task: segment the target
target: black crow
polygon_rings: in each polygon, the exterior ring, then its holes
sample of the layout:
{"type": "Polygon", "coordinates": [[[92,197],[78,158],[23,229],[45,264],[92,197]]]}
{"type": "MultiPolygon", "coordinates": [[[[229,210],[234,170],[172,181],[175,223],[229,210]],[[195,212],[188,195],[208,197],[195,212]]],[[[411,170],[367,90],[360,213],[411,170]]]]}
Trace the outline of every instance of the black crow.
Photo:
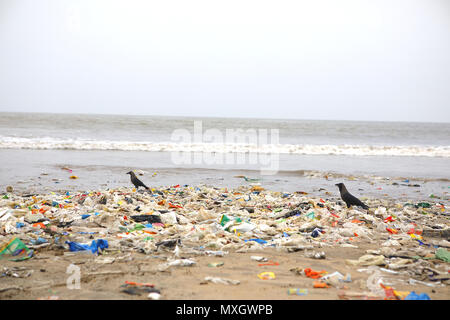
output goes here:
{"type": "Polygon", "coordinates": [[[369,209],[369,207],[363,203],[361,201],[351,194],[350,194],[343,183],[339,183],[335,185],[338,186],[342,200],[345,202],[348,208],[353,205],[358,206],[360,206],[365,209],[369,209]]]}
{"type": "Polygon", "coordinates": [[[130,171],[126,173],[129,174],[130,174],[131,181],[137,189],[141,186],[149,190],[149,189],[143,182],[138,179],[133,171],[130,171]]]}

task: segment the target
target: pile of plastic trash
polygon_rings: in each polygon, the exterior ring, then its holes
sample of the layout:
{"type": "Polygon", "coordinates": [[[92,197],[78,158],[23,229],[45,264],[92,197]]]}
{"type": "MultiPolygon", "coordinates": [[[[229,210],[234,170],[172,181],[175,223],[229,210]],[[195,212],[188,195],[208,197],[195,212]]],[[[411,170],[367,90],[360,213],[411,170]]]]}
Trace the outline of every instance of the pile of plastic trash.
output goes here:
{"type": "MultiPolygon", "coordinates": [[[[356,259],[346,259],[349,265],[362,267],[377,266],[389,272],[407,272],[412,280],[437,285],[449,285],[449,219],[448,206],[441,202],[396,203],[386,200],[365,199],[366,204],[371,208],[367,211],[357,207],[349,208],[338,198],[324,199],[309,196],[301,192],[291,193],[268,191],[257,185],[240,187],[232,190],[207,186],[182,186],[178,185],[144,191],[127,188],[86,192],[21,196],[11,193],[3,194],[0,200],[0,259],[30,259],[41,250],[72,252],[83,251],[99,255],[105,250],[135,251],[144,254],[150,254],[163,250],[173,250],[176,258],[178,250],[192,253],[222,256],[230,251],[241,252],[261,251],[269,247],[290,252],[300,252],[314,259],[326,259],[325,253],[319,250],[325,247],[357,247],[362,243],[377,243],[379,247],[356,259]]],[[[189,259],[176,259],[161,266],[161,271],[177,265],[190,265],[196,262],[189,259]]]]}

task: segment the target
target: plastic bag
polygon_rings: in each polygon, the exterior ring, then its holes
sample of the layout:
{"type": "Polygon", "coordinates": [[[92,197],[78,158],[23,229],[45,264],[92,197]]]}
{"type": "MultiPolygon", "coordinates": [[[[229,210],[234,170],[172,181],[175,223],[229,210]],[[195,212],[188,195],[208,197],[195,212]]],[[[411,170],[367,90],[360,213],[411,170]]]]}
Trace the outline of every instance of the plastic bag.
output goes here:
{"type": "Polygon", "coordinates": [[[250,241],[254,241],[260,244],[266,244],[267,242],[267,241],[257,238],[252,238],[254,239],[243,240],[246,242],[250,241]]]}
{"type": "Polygon", "coordinates": [[[249,223],[245,223],[245,222],[238,225],[232,226],[229,230],[233,232],[238,232],[240,233],[252,231],[255,227],[256,229],[256,225],[251,224],[249,223]]]}
{"type": "Polygon", "coordinates": [[[80,251],[89,250],[94,254],[105,249],[106,248],[108,248],[108,241],[106,240],[100,239],[98,240],[93,240],[91,244],[91,245],[77,243],[77,242],[66,241],[65,243],[69,245],[70,252],[71,251],[80,251]]]}
{"type": "Polygon", "coordinates": [[[232,285],[236,285],[240,284],[240,281],[238,280],[227,279],[216,277],[205,277],[205,279],[203,279],[207,282],[210,282],[218,284],[223,284],[227,285],[231,284],[232,285]]]}
{"type": "Polygon", "coordinates": [[[422,293],[419,295],[418,295],[413,291],[407,296],[406,296],[404,300],[431,300],[431,299],[426,293],[422,293]]]}
{"type": "Polygon", "coordinates": [[[0,259],[4,258],[5,257],[17,257],[9,260],[14,261],[18,261],[25,260],[31,258],[33,254],[33,250],[29,249],[19,238],[13,238],[13,239],[0,248],[0,259]]]}
{"type": "Polygon", "coordinates": [[[366,284],[368,289],[370,290],[372,294],[381,296],[385,294],[385,292],[381,286],[382,282],[381,272],[377,269],[373,269],[373,273],[371,274],[367,280],[366,284]]]}
{"type": "Polygon", "coordinates": [[[143,215],[137,215],[131,216],[131,219],[135,221],[136,222],[140,222],[157,223],[162,223],[161,218],[160,216],[156,215],[151,215],[145,214],[143,215]]]}
{"type": "Polygon", "coordinates": [[[437,258],[446,262],[450,262],[450,252],[443,248],[438,248],[440,249],[437,249],[435,254],[436,258],[437,258]]]}

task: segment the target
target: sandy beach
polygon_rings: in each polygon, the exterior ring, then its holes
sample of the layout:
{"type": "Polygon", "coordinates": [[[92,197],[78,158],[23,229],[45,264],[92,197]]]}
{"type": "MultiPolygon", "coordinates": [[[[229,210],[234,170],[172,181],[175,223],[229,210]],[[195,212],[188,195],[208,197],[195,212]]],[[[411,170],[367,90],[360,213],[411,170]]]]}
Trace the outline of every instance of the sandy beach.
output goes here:
{"type": "MultiPolygon", "coordinates": [[[[2,278],[1,299],[50,299],[54,298],[62,300],[128,300],[141,299],[148,300],[148,294],[134,295],[121,292],[126,281],[153,284],[161,293],[161,299],[170,300],[342,300],[383,300],[385,295],[371,296],[366,284],[369,274],[357,271],[360,267],[348,266],[344,259],[358,259],[369,248],[377,250],[376,244],[358,244],[360,248],[320,248],[328,257],[324,260],[305,258],[302,253],[286,253],[271,249],[259,250],[252,253],[239,253],[231,252],[226,256],[218,258],[201,256],[196,258],[196,266],[175,268],[167,272],[158,272],[156,266],[162,263],[161,259],[135,253],[127,254],[108,254],[101,257],[113,257],[115,261],[109,264],[98,263],[96,257],[83,255],[66,256],[56,256],[50,252],[43,252],[26,263],[5,262],[2,266],[7,268],[22,267],[26,270],[36,270],[29,278],[2,278]],[[294,273],[291,269],[308,267],[318,271],[325,270],[332,273],[337,271],[344,275],[351,273],[352,281],[339,287],[321,288],[313,288],[314,280],[294,273]],[[81,272],[81,282],[80,289],[67,289],[67,267],[71,264],[79,265],[81,272]],[[205,277],[215,277],[241,281],[238,285],[206,283],[205,277]],[[253,255],[263,256],[278,263],[278,266],[259,266],[261,263],[250,260],[253,255]],[[275,280],[261,280],[256,276],[263,272],[275,272],[275,280]],[[289,295],[287,291],[292,288],[306,290],[306,295],[289,295]],[[214,268],[207,265],[217,262],[224,262],[223,266],[214,268]]],[[[448,284],[443,287],[432,287],[422,284],[408,284],[409,276],[401,276],[384,273],[382,277],[392,283],[396,290],[406,292],[426,293],[432,300],[448,300],[450,293],[448,284]]]]}
{"type": "Polygon", "coordinates": [[[450,249],[448,238],[448,197],[409,202],[360,197],[370,208],[367,212],[358,207],[346,208],[335,191],[323,196],[316,196],[302,192],[274,192],[253,183],[232,189],[207,186],[170,186],[155,188],[150,192],[126,187],[80,193],[74,192],[27,195],[4,194],[1,200],[1,244],[17,237],[34,252],[31,258],[20,261],[12,261],[3,255],[0,299],[87,299],[150,299],[151,290],[160,300],[276,300],[403,299],[412,292],[426,294],[433,300],[449,299],[449,262],[440,254],[450,249]],[[87,244],[99,239],[108,240],[108,246],[95,254],[90,251],[71,251],[67,242],[87,244]],[[79,287],[74,289],[73,275],[69,265],[79,273],[79,287]],[[263,272],[272,272],[273,279],[261,279],[263,272]],[[147,223],[141,219],[150,217],[161,222],[147,223]],[[315,277],[304,270],[323,273],[315,277]]]}

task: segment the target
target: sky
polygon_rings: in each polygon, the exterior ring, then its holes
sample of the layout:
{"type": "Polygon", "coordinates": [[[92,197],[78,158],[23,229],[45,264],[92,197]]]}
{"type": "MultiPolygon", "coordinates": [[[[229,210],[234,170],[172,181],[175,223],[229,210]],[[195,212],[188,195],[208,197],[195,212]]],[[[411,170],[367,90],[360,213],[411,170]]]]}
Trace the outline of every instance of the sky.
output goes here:
{"type": "Polygon", "coordinates": [[[72,113],[131,114],[185,116],[397,121],[450,122],[450,0],[292,0],[271,0],[161,0],[0,0],[0,111],[72,113]]]}

